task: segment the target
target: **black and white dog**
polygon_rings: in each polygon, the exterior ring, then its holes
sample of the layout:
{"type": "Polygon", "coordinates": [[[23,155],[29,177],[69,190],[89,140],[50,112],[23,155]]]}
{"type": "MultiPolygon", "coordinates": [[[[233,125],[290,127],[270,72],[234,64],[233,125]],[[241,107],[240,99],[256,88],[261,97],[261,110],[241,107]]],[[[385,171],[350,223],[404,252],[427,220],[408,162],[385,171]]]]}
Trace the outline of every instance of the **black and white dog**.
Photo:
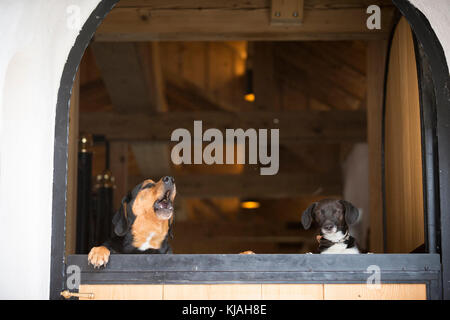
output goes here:
{"type": "Polygon", "coordinates": [[[301,219],[302,224],[305,229],[309,229],[313,223],[317,224],[320,228],[319,253],[324,254],[356,254],[360,253],[355,240],[349,233],[349,226],[356,222],[359,215],[358,209],[348,202],[343,200],[324,199],[311,205],[303,212],[301,219]]]}

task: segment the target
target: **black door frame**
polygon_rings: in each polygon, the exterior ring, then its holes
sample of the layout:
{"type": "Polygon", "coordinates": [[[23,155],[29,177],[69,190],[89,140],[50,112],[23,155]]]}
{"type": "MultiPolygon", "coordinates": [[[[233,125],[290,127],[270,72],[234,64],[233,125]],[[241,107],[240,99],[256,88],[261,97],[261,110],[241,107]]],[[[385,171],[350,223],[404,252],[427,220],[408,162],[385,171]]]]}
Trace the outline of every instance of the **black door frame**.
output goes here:
{"type": "Polygon", "coordinates": [[[436,227],[436,239],[432,239],[436,244],[437,251],[441,253],[443,299],[450,299],[450,165],[450,79],[449,70],[443,49],[427,18],[416,8],[406,0],[393,0],[393,2],[408,21],[418,42],[421,64],[419,68],[419,77],[427,82],[420,82],[422,116],[426,116],[421,122],[430,129],[435,136],[431,137],[433,141],[432,154],[428,156],[428,165],[425,161],[424,173],[426,176],[425,185],[427,189],[428,209],[434,210],[434,219],[433,223],[436,227]],[[429,114],[435,112],[434,118],[429,114]],[[435,206],[430,208],[434,201],[435,206]]]}
{"type": "MultiPolygon", "coordinates": [[[[68,56],[62,75],[57,99],[55,123],[53,173],[52,224],[51,248],[50,291],[50,299],[60,299],[60,293],[65,287],[65,232],[67,184],[68,133],[70,100],[73,83],[82,57],[88,45],[101,22],[119,0],[102,0],[91,14],[82,28],[68,56]]],[[[450,235],[450,126],[450,86],[449,71],[442,47],[430,24],[425,16],[406,0],[393,0],[393,2],[409,22],[428,59],[432,73],[433,89],[431,96],[435,99],[434,104],[436,108],[437,160],[436,177],[439,188],[439,194],[435,194],[434,199],[439,199],[436,213],[440,223],[440,236],[443,290],[443,299],[450,299],[450,235]]]]}

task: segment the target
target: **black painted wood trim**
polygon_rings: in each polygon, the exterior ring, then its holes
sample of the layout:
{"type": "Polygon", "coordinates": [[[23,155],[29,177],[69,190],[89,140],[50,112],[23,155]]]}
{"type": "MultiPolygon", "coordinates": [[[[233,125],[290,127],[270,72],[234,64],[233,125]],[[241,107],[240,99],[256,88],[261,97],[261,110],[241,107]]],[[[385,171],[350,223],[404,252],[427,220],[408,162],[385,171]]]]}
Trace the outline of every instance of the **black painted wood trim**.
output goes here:
{"type": "Polygon", "coordinates": [[[229,254],[191,255],[175,254],[173,255],[111,255],[110,260],[106,268],[96,269],[87,263],[87,255],[73,255],[68,257],[68,265],[77,265],[81,269],[81,284],[191,284],[256,283],[260,284],[269,283],[366,283],[368,278],[372,273],[368,272],[368,267],[376,265],[380,268],[381,283],[423,283],[427,285],[427,298],[432,299],[441,299],[440,282],[440,256],[436,254],[380,254],[358,255],[332,255],[276,254],[241,255],[229,254]]]}
{"type": "Polygon", "coordinates": [[[439,189],[438,194],[434,196],[438,201],[439,208],[436,208],[440,225],[440,248],[442,268],[442,287],[444,299],[450,299],[450,188],[450,79],[449,70],[443,49],[427,18],[407,0],[393,0],[393,2],[409,22],[417,39],[421,44],[426,55],[431,69],[434,88],[434,92],[437,124],[436,125],[438,157],[438,166],[436,169],[439,174],[439,189]]]}
{"type": "Polygon", "coordinates": [[[70,52],[63,70],[58,93],[56,109],[54,141],[53,180],[52,213],[51,258],[50,281],[50,299],[61,299],[60,293],[65,287],[64,279],[65,242],[66,232],[65,228],[66,218],[66,207],[68,140],[69,112],[71,94],[74,80],[83,54],[98,27],[106,15],[119,0],[102,0],[90,15],[75,41],[75,43],[70,52]]]}
{"type": "Polygon", "coordinates": [[[438,218],[439,206],[439,176],[436,170],[438,167],[438,156],[436,126],[437,122],[433,80],[430,66],[422,45],[414,35],[414,41],[416,57],[419,88],[421,123],[422,155],[423,177],[424,222],[425,230],[425,248],[427,253],[435,253],[440,252],[440,245],[438,237],[439,233],[439,222],[438,218]]]}
{"type": "Polygon", "coordinates": [[[176,272],[229,272],[233,271],[252,272],[297,272],[301,271],[310,272],[365,272],[368,266],[377,265],[384,271],[401,271],[405,272],[440,271],[440,256],[436,254],[376,254],[342,255],[294,254],[259,254],[251,255],[229,254],[172,254],[166,255],[134,254],[112,254],[106,268],[95,269],[92,265],[88,265],[87,255],[69,255],[68,260],[68,265],[76,265],[80,267],[82,272],[95,273],[99,274],[113,272],[143,272],[147,271],[176,272]]]}
{"type": "MultiPolygon", "coordinates": [[[[87,20],[75,42],[64,68],[58,93],[55,124],[52,219],[50,299],[60,299],[59,293],[65,287],[64,283],[65,261],[64,257],[65,245],[65,224],[67,173],[67,154],[69,107],[71,90],[78,66],[85,50],[98,26],[118,0],[102,0],[87,20]]],[[[448,197],[450,193],[450,132],[449,128],[450,116],[450,109],[448,69],[442,48],[426,18],[406,0],[392,0],[407,18],[430,59],[436,91],[438,122],[440,197],[442,233],[441,234],[444,293],[444,297],[450,298],[450,228],[450,203],[448,197]]],[[[312,256],[298,259],[272,261],[271,271],[212,271],[216,278],[219,273],[228,272],[250,275],[260,273],[272,275],[278,272],[281,277],[285,272],[295,276],[295,281],[299,281],[302,275],[306,278],[314,274],[326,281],[340,281],[338,275],[361,280],[362,271],[342,271],[338,269],[346,265],[341,260],[349,256],[337,257],[312,256]],[[273,271],[288,260],[297,264],[307,266],[314,265],[314,270],[294,271],[273,271]],[[328,267],[329,271],[316,271],[320,265],[328,267]]],[[[371,261],[378,261],[382,270],[387,267],[386,262],[391,261],[395,270],[391,272],[386,272],[386,276],[399,281],[403,279],[420,281],[432,274],[440,274],[436,269],[436,255],[420,255],[421,265],[417,260],[415,265],[425,269],[407,271],[412,265],[405,262],[417,255],[399,255],[400,262],[394,255],[370,255],[360,255],[345,261],[360,262],[354,266],[361,268],[371,261]]],[[[112,256],[110,264],[106,270],[89,270],[81,263],[87,256],[71,256],[68,260],[69,264],[80,263],[83,276],[93,276],[98,278],[102,275],[112,275],[114,265],[124,261],[148,263],[145,259],[141,261],[143,256],[123,256],[112,256]]],[[[442,283],[434,279],[428,281],[428,298],[440,298],[442,283]]],[[[223,260],[238,263],[241,259],[245,259],[252,264],[260,264],[266,255],[248,256],[244,258],[234,258],[234,255],[225,255],[223,260]]],[[[199,274],[199,271],[154,271],[145,269],[130,272],[135,275],[148,273],[155,275],[162,273],[168,279],[169,274],[184,272],[186,276],[190,273],[199,274]]],[[[152,262],[169,256],[153,257],[152,262]]],[[[161,268],[167,268],[169,262],[165,261],[161,268]]],[[[134,281],[128,274],[127,283],[134,281]]],[[[195,260],[199,255],[188,255],[195,260]]],[[[116,272],[123,275],[125,272],[116,272]]]]}

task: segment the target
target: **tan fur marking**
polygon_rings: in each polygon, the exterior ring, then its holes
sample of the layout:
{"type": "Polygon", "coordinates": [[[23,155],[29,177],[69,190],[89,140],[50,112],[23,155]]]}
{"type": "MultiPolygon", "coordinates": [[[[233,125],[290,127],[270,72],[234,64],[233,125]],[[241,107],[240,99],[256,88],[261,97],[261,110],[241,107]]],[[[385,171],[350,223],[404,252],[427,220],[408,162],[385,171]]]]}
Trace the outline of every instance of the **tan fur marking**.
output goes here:
{"type": "MultiPolygon", "coordinates": [[[[169,220],[163,220],[158,218],[155,213],[153,206],[156,200],[163,196],[164,190],[164,186],[162,180],[159,180],[154,187],[140,191],[136,197],[132,209],[136,217],[132,227],[133,240],[133,246],[138,248],[148,241],[148,238],[151,233],[154,233],[149,242],[150,247],[154,249],[159,249],[163,241],[167,234],[169,227],[169,220]]],[[[170,198],[173,200],[175,196],[175,188],[170,198]]],[[[142,184],[144,185],[149,182],[154,183],[152,180],[147,180],[142,184]]]]}
{"type": "Polygon", "coordinates": [[[98,246],[100,247],[93,247],[90,251],[88,255],[88,263],[92,264],[95,267],[101,267],[103,264],[105,267],[109,260],[110,252],[107,248],[103,246],[98,246]]]}
{"type": "Polygon", "coordinates": [[[155,249],[159,249],[168,231],[168,220],[162,220],[158,219],[154,213],[137,216],[132,228],[133,240],[134,238],[133,245],[137,248],[141,247],[147,240],[150,234],[153,233],[153,235],[149,243],[151,248],[155,249]]]}

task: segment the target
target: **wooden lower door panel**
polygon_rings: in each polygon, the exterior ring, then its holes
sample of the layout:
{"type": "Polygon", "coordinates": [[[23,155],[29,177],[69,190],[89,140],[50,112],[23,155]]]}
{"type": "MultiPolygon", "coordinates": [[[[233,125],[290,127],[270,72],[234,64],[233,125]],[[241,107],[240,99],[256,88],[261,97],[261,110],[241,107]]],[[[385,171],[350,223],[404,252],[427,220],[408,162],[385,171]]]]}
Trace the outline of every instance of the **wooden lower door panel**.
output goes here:
{"type": "Polygon", "coordinates": [[[269,300],[323,300],[323,284],[262,284],[262,299],[269,300]]]}
{"type": "Polygon", "coordinates": [[[193,299],[206,300],[257,300],[261,299],[261,284],[208,284],[204,285],[164,285],[164,300],[189,300],[193,299]]]}
{"type": "Polygon", "coordinates": [[[324,299],[327,300],[426,300],[426,284],[383,284],[378,288],[370,287],[366,284],[324,284],[324,299]]]}
{"type": "Polygon", "coordinates": [[[382,284],[380,288],[369,287],[365,284],[203,284],[187,285],[183,284],[175,285],[130,285],[126,284],[116,285],[94,285],[82,284],[79,289],[79,293],[94,293],[94,300],[121,300],[125,299],[136,300],[258,300],[262,299],[271,300],[393,300],[426,300],[426,284],[382,284]]]}
{"type": "MultiPolygon", "coordinates": [[[[97,285],[81,284],[79,288],[80,293],[94,293],[94,300],[163,300],[163,285],[135,285],[127,284],[101,285],[97,285]]],[[[81,298],[80,298],[80,300],[86,300],[81,298]]]]}

